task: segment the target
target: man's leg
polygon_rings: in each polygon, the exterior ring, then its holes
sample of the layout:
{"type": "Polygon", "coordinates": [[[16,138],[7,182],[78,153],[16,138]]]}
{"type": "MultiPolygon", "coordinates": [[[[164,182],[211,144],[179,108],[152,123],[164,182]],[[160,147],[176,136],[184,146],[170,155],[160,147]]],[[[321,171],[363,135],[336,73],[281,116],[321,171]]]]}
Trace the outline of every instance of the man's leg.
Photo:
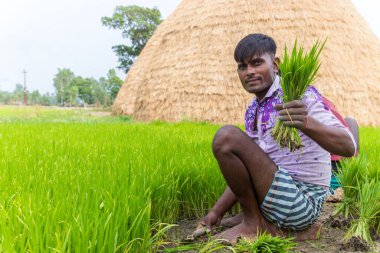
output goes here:
{"type": "Polygon", "coordinates": [[[239,202],[243,211],[243,215],[234,222],[241,221],[241,223],[227,230],[218,236],[235,243],[239,236],[250,238],[254,238],[258,232],[263,232],[266,230],[273,235],[281,235],[294,237],[298,240],[303,240],[316,239],[318,233],[322,225],[318,222],[309,228],[299,232],[294,232],[282,230],[267,222],[261,212],[260,206],[270,188],[276,172],[277,167],[267,154],[243,132],[235,126],[225,126],[219,130],[215,136],[213,143],[213,152],[219,164],[222,173],[226,180],[228,185],[239,202]]]}
{"type": "Polygon", "coordinates": [[[229,187],[235,195],[241,206],[244,216],[242,222],[238,225],[225,232],[221,237],[233,242],[240,236],[249,237],[255,236],[258,230],[263,231],[271,228],[265,220],[259,208],[265,197],[272,183],[277,167],[267,154],[253,141],[243,132],[235,126],[225,126],[220,129],[214,137],[213,146],[213,152],[219,164],[222,173],[226,180],[229,187]]]}

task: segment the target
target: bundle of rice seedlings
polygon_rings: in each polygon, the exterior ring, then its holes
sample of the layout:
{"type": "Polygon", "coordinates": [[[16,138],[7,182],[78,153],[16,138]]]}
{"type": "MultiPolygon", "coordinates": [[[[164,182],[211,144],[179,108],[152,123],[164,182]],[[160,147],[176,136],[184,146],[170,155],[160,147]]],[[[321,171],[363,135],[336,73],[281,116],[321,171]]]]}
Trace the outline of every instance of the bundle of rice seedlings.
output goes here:
{"type": "Polygon", "coordinates": [[[269,234],[263,233],[254,241],[250,241],[243,239],[238,242],[234,247],[237,252],[260,253],[284,253],[293,252],[297,244],[293,240],[292,238],[273,237],[269,234]]]}
{"type": "MultiPolygon", "coordinates": [[[[326,39],[322,44],[318,41],[313,45],[309,53],[304,52],[303,46],[297,47],[297,40],[296,40],[290,56],[288,53],[286,45],[283,59],[279,66],[281,74],[281,85],[283,93],[283,97],[284,103],[296,100],[300,100],[309,86],[315,82],[320,65],[319,57],[323,48],[325,47],[326,39]]],[[[292,127],[285,126],[282,121],[277,120],[274,128],[272,132],[272,136],[281,147],[287,147],[292,152],[302,147],[302,142],[297,129],[292,127]]]]}
{"type": "Polygon", "coordinates": [[[361,185],[359,192],[359,216],[357,220],[356,219],[347,233],[346,240],[354,236],[358,237],[368,242],[372,242],[372,239],[370,231],[372,228],[376,228],[377,223],[380,216],[380,184],[376,180],[366,181],[361,185]]]}
{"type": "Polygon", "coordinates": [[[364,180],[364,173],[365,175],[367,170],[368,164],[368,160],[366,156],[361,153],[356,157],[351,158],[342,160],[340,165],[338,168],[338,174],[336,175],[344,191],[344,196],[342,201],[337,207],[334,214],[342,213],[346,218],[349,216],[356,216],[358,212],[358,208],[357,205],[359,197],[359,191],[360,185],[364,180]]]}

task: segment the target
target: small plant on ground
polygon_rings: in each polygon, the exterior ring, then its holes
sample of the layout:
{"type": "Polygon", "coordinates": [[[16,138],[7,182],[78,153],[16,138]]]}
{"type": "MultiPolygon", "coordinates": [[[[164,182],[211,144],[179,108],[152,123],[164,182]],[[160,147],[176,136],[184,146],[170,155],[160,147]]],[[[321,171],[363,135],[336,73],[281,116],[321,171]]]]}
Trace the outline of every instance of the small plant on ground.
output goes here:
{"type": "Polygon", "coordinates": [[[237,252],[260,253],[284,253],[293,252],[297,244],[293,240],[293,238],[288,238],[274,237],[266,233],[262,233],[255,241],[249,241],[244,239],[240,240],[238,244],[234,247],[237,252]]]}
{"type": "Polygon", "coordinates": [[[338,168],[338,172],[337,176],[338,180],[342,186],[344,191],[344,197],[342,201],[338,206],[334,213],[334,214],[341,213],[347,218],[349,216],[353,216],[357,214],[357,206],[359,195],[359,186],[364,179],[364,173],[368,167],[368,163],[366,157],[362,153],[357,157],[343,160],[338,168]]]}
{"type": "Polygon", "coordinates": [[[370,232],[371,228],[376,228],[380,215],[380,183],[374,180],[364,182],[359,189],[358,215],[358,218],[353,223],[346,236],[346,239],[356,236],[368,242],[372,242],[371,234],[370,232]]]}

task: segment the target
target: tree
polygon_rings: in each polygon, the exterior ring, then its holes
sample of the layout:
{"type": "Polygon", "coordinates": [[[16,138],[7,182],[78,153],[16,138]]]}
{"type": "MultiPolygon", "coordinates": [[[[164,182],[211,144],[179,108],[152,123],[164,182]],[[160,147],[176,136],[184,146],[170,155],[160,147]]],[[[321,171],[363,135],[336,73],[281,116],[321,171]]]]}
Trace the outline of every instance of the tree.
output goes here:
{"type": "Polygon", "coordinates": [[[134,5],[129,6],[118,6],[116,7],[112,17],[102,17],[101,20],[103,25],[110,28],[122,30],[122,37],[130,40],[131,46],[123,45],[116,45],[111,47],[118,57],[118,62],[121,64],[117,67],[127,73],[135,60],[140,53],[158,25],[162,22],[160,11],[156,8],[146,8],[134,5]]]}
{"type": "Polygon", "coordinates": [[[17,101],[21,103],[23,100],[24,92],[24,88],[22,84],[17,83],[13,92],[13,100],[17,101]]]}
{"type": "Polygon", "coordinates": [[[117,94],[123,83],[123,81],[116,75],[116,71],[114,69],[110,69],[108,72],[107,77],[107,84],[105,88],[106,92],[109,96],[111,100],[111,102],[113,102],[117,95],[117,94]]]}
{"type": "Polygon", "coordinates": [[[37,90],[33,90],[29,95],[29,104],[41,104],[41,95],[39,91],[37,90]]]}
{"type": "Polygon", "coordinates": [[[97,84],[96,80],[92,78],[84,78],[79,76],[74,78],[70,86],[73,87],[77,87],[77,93],[79,98],[85,103],[89,104],[93,104],[94,102],[94,98],[93,93],[94,88],[97,84]]]}
{"type": "Polygon", "coordinates": [[[10,103],[12,99],[13,93],[6,91],[0,91],[0,103],[2,104],[6,104],[10,103]]]}
{"type": "Polygon", "coordinates": [[[99,81],[95,85],[94,83],[93,90],[93,95],[94,103],[97,105],[106,105],[106,94],[104,89],[101,85],[100,83],[102,78],[104,79],[104,77],[101,77],[99,81]]]}
{"type": "Polygon", "coordinates": [[[65,94],[67,96],[67,100],[66,102],[71,106],[77,104],[78,92],[78,87],[76,86],[70,86],[67,90],[65,94]]]}
{"type": "Polygon", "coordinates": [[[55,98],[53,94],[49,94],[48,92],[46,93],[41,96],[40,103],[41,104],[46,106],[50,106],[51,105],[56,104],[55,98]]]}
{"type": "Polygon", "coordinates": [[[58,69],[58,73],[55,76],[53,80],[53,85],[54,85],[57,96],[57,103],[63,105],[64,102],[68,102],[72,98],[72,94],[73,90],[71,88],[71,84],[73,80],[75,77],[74,73],[69,69],[68,69],[62,68],[64,69],[58,69]]]}

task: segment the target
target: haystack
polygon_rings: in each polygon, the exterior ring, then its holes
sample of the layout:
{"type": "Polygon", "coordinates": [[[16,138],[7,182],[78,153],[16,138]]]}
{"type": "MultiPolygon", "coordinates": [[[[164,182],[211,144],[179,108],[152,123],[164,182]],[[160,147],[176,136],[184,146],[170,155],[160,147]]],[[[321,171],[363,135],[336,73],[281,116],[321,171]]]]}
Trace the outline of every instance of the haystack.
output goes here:
{"type": "Polygon", "coordinates": [[[130,115],[137,120],[153,120],[157,119],[171,121],[190,120],[223,123],[243,123],[245,108],[253,96],[245,92],[239,82],[233,57],[234,47],[241,38],[250,33],[262,33],[270,35],[276,40],[278,47],[278,55],[282,54],[285,44],[290,48],[296,38],[306,47],[310,47],[315,40],[329,38],[322,56],[322,65],[316,85],[321,92],[336,104],[339,111],[345,116],[352,116],[358,119],[360,125],[380,125],[380,43],[353,5],[349,0],[300,0],[296,1],[284,0],[248,0],[244,1],[230,0],[183,0],[173,13],[160,25],[140,55],[130,71],[113,105],[113,113],[130,115]]]}

